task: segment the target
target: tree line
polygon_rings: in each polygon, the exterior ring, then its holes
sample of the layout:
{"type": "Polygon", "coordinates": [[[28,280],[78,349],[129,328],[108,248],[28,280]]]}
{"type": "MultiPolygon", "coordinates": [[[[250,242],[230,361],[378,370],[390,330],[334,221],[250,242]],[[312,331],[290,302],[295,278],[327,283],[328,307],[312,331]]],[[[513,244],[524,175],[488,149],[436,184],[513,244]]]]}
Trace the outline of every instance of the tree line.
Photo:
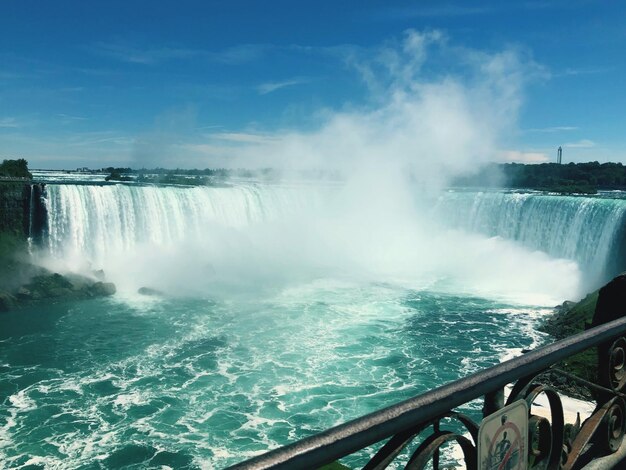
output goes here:
{"type": "Polygon", "coordinates": [[[538,190],[565,193],[579,193],[594,194],[599,190],[626,190],[626,167],[620,163],[601,163],[595,162],[559,164],[555,163],[531,164],[512,163],[502,164],[489,164],[473,175],[457,178],[454,182],[454,186],[478,186],[501,187],[538,190]]]}
{"type": "MultiPolygon", "coordinates": [[[[456,178],[451,186],[464,187],[502,187],[520,189],[531,189],[563,193],[580,193],[593,194],[600,190],[626,190],[626,167],[621,163],[603,163],[595,162],[561,164],[553,163],[533,164],[511,163],[500,164],[494,163],[483,166],[476,173],[456,178]]],[[[239,177],[262,176],[266,178],[279,175],[275,170],[268,168],[254,171],[243,169],[167,169],[163,168],[147,169],[137,169],[118,167],[108,167],[101,170],[110,174],[106,179],[110,181],[127,181],[134,180],[139,182],[189,184],[194,185],[215,183],[234,176],[239,177]]],[[[33,179],[28,167],[28,162],[24,159],[4,159],[0,165],[0,178],[14,178],[33,179]]]]}
{"type": "Polygon", "coordinates": [[[24,159],[5,159],[0,165],[0,177],[7,178],[17,178],[32,179],[32,175],[28,169],[28,162],[24,159]]]}

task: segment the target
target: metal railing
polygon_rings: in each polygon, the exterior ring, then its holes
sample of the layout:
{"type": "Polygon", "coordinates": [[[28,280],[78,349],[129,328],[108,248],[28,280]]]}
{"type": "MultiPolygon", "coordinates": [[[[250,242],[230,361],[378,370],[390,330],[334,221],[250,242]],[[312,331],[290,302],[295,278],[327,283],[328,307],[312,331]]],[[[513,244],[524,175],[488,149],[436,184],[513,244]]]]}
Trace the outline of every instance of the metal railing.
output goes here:
{"type": "Polygon", "coordinates": [[[623,399],[626,377],[626,316],[590,329],[584,332],[539,348],[515,358],[483,370],[420,395],[233,466],[231,470],[286,469],[315,469],[387,440],[363,468],[369,470],[385,468],[417,439],[423,440],[410,455],[406,468],[424,468],[431,460],[434,468],[438,468],[440,447],[455,442],[460,446],[468,469],[477,469],[478,423],[453,409],[484,396],[483,416],[488,416],[504,406],[504,386],[514,384],[506,404],[522,399],[526,401],[530,410],[529,425],[528,468],[569,469],[579,468],[592,458],[614,452],[621,444],[626,424],[626,406],[623,399]],[[582,423],[565,426],[561,398],[554,388],[536,381],[536,377],[547,370],[579,383],[593,395],[597,405],[591,416],[582,423]],[[593,347],[598,347],[598,381],[590,382],[554,367],[557,363],[593,347]],[[549,401],[550,419],[534,415],[531,407],[539,395],[545,395],[549,401]],[[442,428],[451,420],[442,421],[445,417],[460,423],[467,431],[462,434],[442,428]],[[420,437],[430,426],[433,431],[425,438],[420,437]]]}

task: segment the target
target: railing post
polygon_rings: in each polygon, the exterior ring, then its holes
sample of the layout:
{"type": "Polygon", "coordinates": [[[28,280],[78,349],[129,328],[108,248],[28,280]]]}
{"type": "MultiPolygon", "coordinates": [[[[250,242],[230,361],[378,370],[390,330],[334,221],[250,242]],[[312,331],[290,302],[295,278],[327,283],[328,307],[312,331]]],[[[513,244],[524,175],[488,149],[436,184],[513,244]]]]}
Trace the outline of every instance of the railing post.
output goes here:
{"type": "Polygon", "coordinates": [[[484,397],[484,403],[482,412],[484,417],[489,415],[500,409],[504,406],[504,388],[499,388],[498,390],[488,393],[484,397]]]}

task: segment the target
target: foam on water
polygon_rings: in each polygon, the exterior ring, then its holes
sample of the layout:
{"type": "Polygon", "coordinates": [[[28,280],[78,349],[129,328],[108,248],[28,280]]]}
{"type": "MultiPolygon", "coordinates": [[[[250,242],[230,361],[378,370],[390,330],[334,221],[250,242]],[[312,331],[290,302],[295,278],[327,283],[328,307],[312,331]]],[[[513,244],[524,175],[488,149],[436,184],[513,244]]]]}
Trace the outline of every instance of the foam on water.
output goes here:
{"type": "MultiPolygon", "coordinates": [[[[250,302],[243,300],[225,302],[199,299],[163,300],[141,314],[115,300],[93,301],[61,314],[50,333],[65,339],[55,347],[57,353],[83,365],[59,370],[54,358],[41,361],[41,377],[5,402],[16,423],[5,434],[0,456],[10,467],[27,459],[44,459],[50,468],[76,468],[98,459],[106,463],[119,457],[123,449],[154,458],[160,452],[174,452],[182,459],[191,459],[198,467],[221,467],[413,395],[484,366],[493,364],[504,347],[528,347],[533,340],[522,333],[526,324],[532,323],[524,308],[505,315],[506,305],[480,299],[398,289],[392,286],[360,285],[325,280],[321,286],[304,285],[250,302]],[[76,341],[67,335],[98,318],[109,326],[110,334],[75,350],[76,341]],[[116,355],[106,353],[117,343],[125,344],[134,323],[142,321],[145,332],[132,352],[116,355]],[[31,440],[37,434],[39,444],[31,440]]],[[[8,353],[18,356],[31,342],[13,343],[8,353]]],[[[14,376],[25,374],[24,367],[15,364],[9,371],[14,376]]]]}

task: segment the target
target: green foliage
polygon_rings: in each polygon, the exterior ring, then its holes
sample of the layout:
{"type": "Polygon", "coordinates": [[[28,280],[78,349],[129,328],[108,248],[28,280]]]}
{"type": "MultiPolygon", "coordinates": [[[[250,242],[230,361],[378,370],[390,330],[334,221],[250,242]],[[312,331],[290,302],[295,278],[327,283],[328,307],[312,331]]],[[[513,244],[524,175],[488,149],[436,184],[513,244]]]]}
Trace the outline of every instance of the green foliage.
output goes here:
{"type": "MultiPolygon", "coordinates": [[[[596,290],[577,303],[566,302],[558,308],[554,315],[545,320],[539,329],[559,340],[585,331],[592,322],[594,316],[600,290],[596,290]]],[[[568,358],[557,365],[560,369],[589,381],[596,382],[598,358],[596,348],[591,348],[568,358]]],[[[583,387],[575,387],[568,392],[580,398],[589,399],[583,387]]]]}
{"type": "Polygon", "coordinates": [[[110,173],[124,174],[131,173],[134,171],[132,169],[127,167],[128,168],[118,167],[120,168],[112,167],[106,167],[108,168],[103,168],[103,171],[110,173]]]}
{"type": "Polygon", "coordinates": [[[28,162],[24,159],[9,160],[5,159],[0,166],[0,177],[23,178],[32,179],[32,175],[28,169],[28,162]]]}
{"type": "MultiPolygon", "coordinates": [[[[108,181],[131,181],[135,180],[140,183],[157,184],[169,184],[191,186],[201,186],[205,185],[214,186],[219,186],[224,184],[224,180],[233,175],[237,176],[252,175],[254,173],[245,170],[207,169],[202,170],[194,169],[180,169],[170,170],[162,168],[136,170],[129,168],[121,168],[110,167],[101,169],[109,173],[105,180],[108,181]]],[[[262,174],[267,174],[269,170],[262,170],[262,174]]]]}
{"type": "MultiPolygon", "coordinates": [[[[144,168],[140,169],[135,169],[119,167],[107,167],[100,170],[113,175],[137,175],[138,180],[143,180],[151,182],[164,182],[169,179],[182,181],[182,177],[188,177],[195,176],[197,180],[201,180],[201,177],[208,177],[214,180],[224,180],[230,177],[261,177],[266,179],[276,177],[277,171],[271,168],[265,168],[253,171],[248,169],[226,169],[222,168],[212,169],[208,168],[204,169],[183,169],[179,168],[173,169],[158,168],[148,169],[144,168]]],[[[177,184],[186,184],[184,183],[174,183],[177,184]]]]}
{"type": "Polygon", "coordinates": [[[121,169],[111,169],[111,171],[109,175],[105,178],[105,181],[131,181],[134,179],[133,178],[122,174],[120,170],[121,169]]]}
{"type": "Polygon", "coordinates": [[[595,194],[598,189],[626,189],[626,167],[619,163],[607,163],[601,164],[597,162],[560,164],[553,163],[535,164],[524,164],[516,163],[488,165],[475,175],[458,178],[453,185],[460,186],[502,186],[512,188],[532,189],[570,194],[574,193],[595,194]]]}
{"type": "Polygon", "coordinates": [[[185,174],[177,174],[172,171],[165,174],[149,175],[140,174],[137,179],[138,182],[160,184],[171,184],[193,186],[208,185],[210,182],[207,177],[187,175],[185,174]]]}
{"type": "Polygon", "coordinates": [[[597,348],[591,348],[587,350],[570,357],[559,364],[560,368],[572,374],[589,381],[593,382],[597,382],[597,371],[598,361],[597,348]]]}
{"type": "Polygon", "coordinates": [[[559,307],[554,315],[544,321],[540,328],[541,330],[550,334],[557,339],[562,339],[580,332],[584,331],[587,325],[591,323],[594,315],[599,294],[599,290],[596,290],[577,303],[574,304],[566,302],[563,306],[559,307]]]}

